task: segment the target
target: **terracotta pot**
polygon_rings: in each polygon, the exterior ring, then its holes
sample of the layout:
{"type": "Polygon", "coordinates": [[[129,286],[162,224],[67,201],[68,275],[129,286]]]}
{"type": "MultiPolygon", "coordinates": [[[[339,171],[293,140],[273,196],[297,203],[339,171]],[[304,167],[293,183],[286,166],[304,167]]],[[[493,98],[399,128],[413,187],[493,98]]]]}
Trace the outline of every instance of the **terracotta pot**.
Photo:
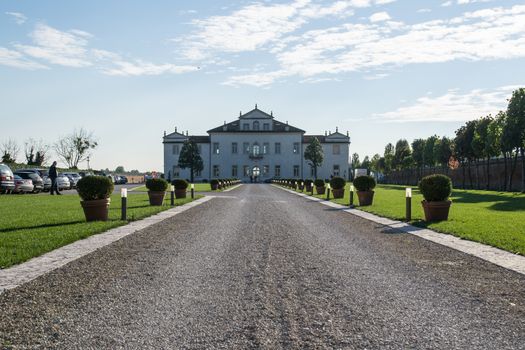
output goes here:
{"type": "Polygon", "coordinates": [[[356,190],[359,201],[359,205],[362,206],[367,206],[372,205],[373,201],[374,193],[376,192],[372,191],[357,191],[356,190]]]}
{"type": "Polygon", "coordinates": [[[311,185],[305,185],[305,189],[307,192],[311,192],[313,188],[313,186],[311,185]]]}
{"type": "Polygon", "coordinates": [[[299,189],[300,191],[304,191],[304,185],[299,185],[299,189]]]}
{"type": "Polygon", "coordinates": [[[108,221],[108,211],[110,203],[110,198],[105,199],[84,201],[80,202],[85,214],[86,220],[87,222],[94,221],[108,221]]]}
{"type": "Polygon", "coordinates": [[[165,195],[165,191],[148,191],[148,193],[150,205],[155,206],[161,206],[163,203],[165,195]]]}
{"type": "Polygon", "coordinates": [[[188,189],[175,189],[175,196],[177,199],[182,198],[186,198],[187,190],[188,189]]]}
{"type": "Polygon", "coordinates": [[[218,190],[218,184],[211,184],[211,190],[218,190]]]}
{"type": "Polygon", "coordinates": [[[342,189],[332,189],[333,197],[333,198],[337,199],[338,198],[344,198],[344,188],[340,188],[342,189]]]}
{"type": "Polygon", "coordinates": [[[428,202],[425,200],[421,202],[423,207],[425,215],[425,220],[429,222],[434,221],[443,221],[448,220],[448,217],[451,204],[451,201],[438,201],[428,202]]]}
{"type": "Polygon", "coordinates": [[[326,187],[324,186],[320,187],[316,187],[316,191],[318,195],[321,195],[325,194],[326,187]]]}
{"type": "Polygon", "coordinates": [[[298,186],[299,185],[296,184],[292,185],[292,189],[297,190],[298,186]]]}

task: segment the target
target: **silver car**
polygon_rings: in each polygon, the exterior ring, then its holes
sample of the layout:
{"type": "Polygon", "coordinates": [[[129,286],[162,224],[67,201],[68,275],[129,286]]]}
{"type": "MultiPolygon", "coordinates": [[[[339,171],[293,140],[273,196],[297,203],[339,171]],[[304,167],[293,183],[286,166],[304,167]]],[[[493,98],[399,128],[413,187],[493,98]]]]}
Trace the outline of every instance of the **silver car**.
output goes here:
{"type": "Polygon", "coordinates": [[[71,188],[76,188],[76,186],[78,182],[81,178],[80,174],[79,174],[75,172],[65,172],[61,174],[67,176],[70,182],[70,183],[71,188]]]}
{"type": "Polygon", "coordinates": [[[71,184],[69,179],[66,175],[60,174],[58,174],[57,181],[57,187],[59,191],[62,190],[72,189],[71,188],[71,184]]]}

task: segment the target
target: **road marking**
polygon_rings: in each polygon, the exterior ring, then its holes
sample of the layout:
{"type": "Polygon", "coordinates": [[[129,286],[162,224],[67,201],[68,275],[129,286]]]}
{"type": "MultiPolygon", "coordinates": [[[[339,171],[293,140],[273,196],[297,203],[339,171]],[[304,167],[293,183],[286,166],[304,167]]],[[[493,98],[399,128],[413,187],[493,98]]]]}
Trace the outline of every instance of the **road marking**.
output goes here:
{"type": "Polygon", "coordinates": [[[362,218],[385,226],[394,229],[431,241],[479,258],[505,268],[525,275],[525,256],[514,254],[504,250],[473,241],[465,240],[449,234],[440,233],[435,231],[414,226],[403,222],[382,217],[356,209],[350,209],[346,206],[341,205],[336,203],[283,188],[279,186],[273,185],[275,187],[305,198],[309,200],[319,202],[322,204],[362,218]]]}
{"type": "Polygon", "coordinates": [[[102,233],[96,234],[62,247],[56,249],[38,257],[33,258],[28,261],[0,271],[0,294],[5,290],[15,288],[36,278],[52,271],[110,244],[136,232],[179,214],[187,210],[204,203],[214,198],[213,196],[207,196],[196,200],[167,210],[141,220],[132,222],[126,225],[115,228],[102,233]]]}

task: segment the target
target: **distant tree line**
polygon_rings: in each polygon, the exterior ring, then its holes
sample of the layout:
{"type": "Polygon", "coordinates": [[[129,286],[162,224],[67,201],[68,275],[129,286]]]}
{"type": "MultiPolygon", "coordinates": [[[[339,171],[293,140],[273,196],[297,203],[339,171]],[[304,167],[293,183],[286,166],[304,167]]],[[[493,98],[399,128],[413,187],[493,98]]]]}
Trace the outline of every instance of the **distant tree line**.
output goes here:
{"type": "Polygon", "coordinates": [[[521,160],[522,171],[521,188],[525,193],[525,89],[521,88],[514,91],[505,111],[501,111],[494,116],[490,114],[467,122],[456,131],[454,138],[442,137],[434,135],[424,139],[414,139],[411,144],[405,139],[398,140],[395,144],[389,143],[385,146],[383,155],[376,154],[369,160],[367,156],[361,163],[358,154],[353,154],[351,161],[352,168],[366,168],[376,173],[388,175],[393,172],[409,170],[409,174],[416,175],[420,179],[424,169],[440,167],[443,172],[448,173],[450,169],[461,168],[463,173],[463,189],[469,183],[470,188],[490,188],[490,165],[492,160],[496,158],[503,158],[504,168],[503,191],[512,189],[519,157],[521,160]],[[481,184],[479,175],[483,173],[486,182],[481,184]],[[474,167],[476,183],[474,184],[472,169],[474,167]]]}
{"type": "MultiPolygon", "coordinates": [[[[42,140],[29,139],[24,142],[24,158],[23,162],[28,165],[39,166],[43,166],[47,164],[51,148],[60,160],[64,162],[69,169],[78,169],[78,164],[83,161],[87,160],[91,154],[91,150],[95,149],[98,145],[92,133],[82,128],[75,130],[70,134],[61,137],[52,145],[46,143],[42,140]]],[[[10,164],[18,162],[21,148],[19,144],[11,138],[0,144],[1,162],[10,164]]]]}

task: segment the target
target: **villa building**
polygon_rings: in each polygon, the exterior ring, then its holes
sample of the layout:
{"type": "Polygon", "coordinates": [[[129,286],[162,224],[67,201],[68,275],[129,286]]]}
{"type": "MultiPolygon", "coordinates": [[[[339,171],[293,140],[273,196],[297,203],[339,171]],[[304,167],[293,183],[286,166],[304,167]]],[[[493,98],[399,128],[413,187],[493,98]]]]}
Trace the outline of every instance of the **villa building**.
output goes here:
{"type": "Polygon", "coordinates": [[[272,113],[267,114],[256,107],[248,113],[242,114],[234,121],[209,130],[207,136],[193,136],[179,132],[175,127],[175,132],[168,134],[164,133],[163,141],[164,147],[164,174],[167,179],[181,178],[190,179],[190,170],[178,168],[178,158],[184,142],[189,139],[195,141],[198,146],[205,168],[195,176],[195,181],[209,180],[215,178],[238,178],[244,181],[250,181],[251,177],[261,181],[273,178],[313,178],[313,170],[304,157],[304,151],[314,137],[318,138],[323,148],[324,154],[324,162],[317,170],[318,178],[329,178],[333,176],[341,176],[348,179],[350,163],[350,139],[348,133],[344,134],[339,133],[337,127],[335,132],[327,132],[323,135],[305,135],[305,131],[281,121],[275,120],[272,113]]]}

